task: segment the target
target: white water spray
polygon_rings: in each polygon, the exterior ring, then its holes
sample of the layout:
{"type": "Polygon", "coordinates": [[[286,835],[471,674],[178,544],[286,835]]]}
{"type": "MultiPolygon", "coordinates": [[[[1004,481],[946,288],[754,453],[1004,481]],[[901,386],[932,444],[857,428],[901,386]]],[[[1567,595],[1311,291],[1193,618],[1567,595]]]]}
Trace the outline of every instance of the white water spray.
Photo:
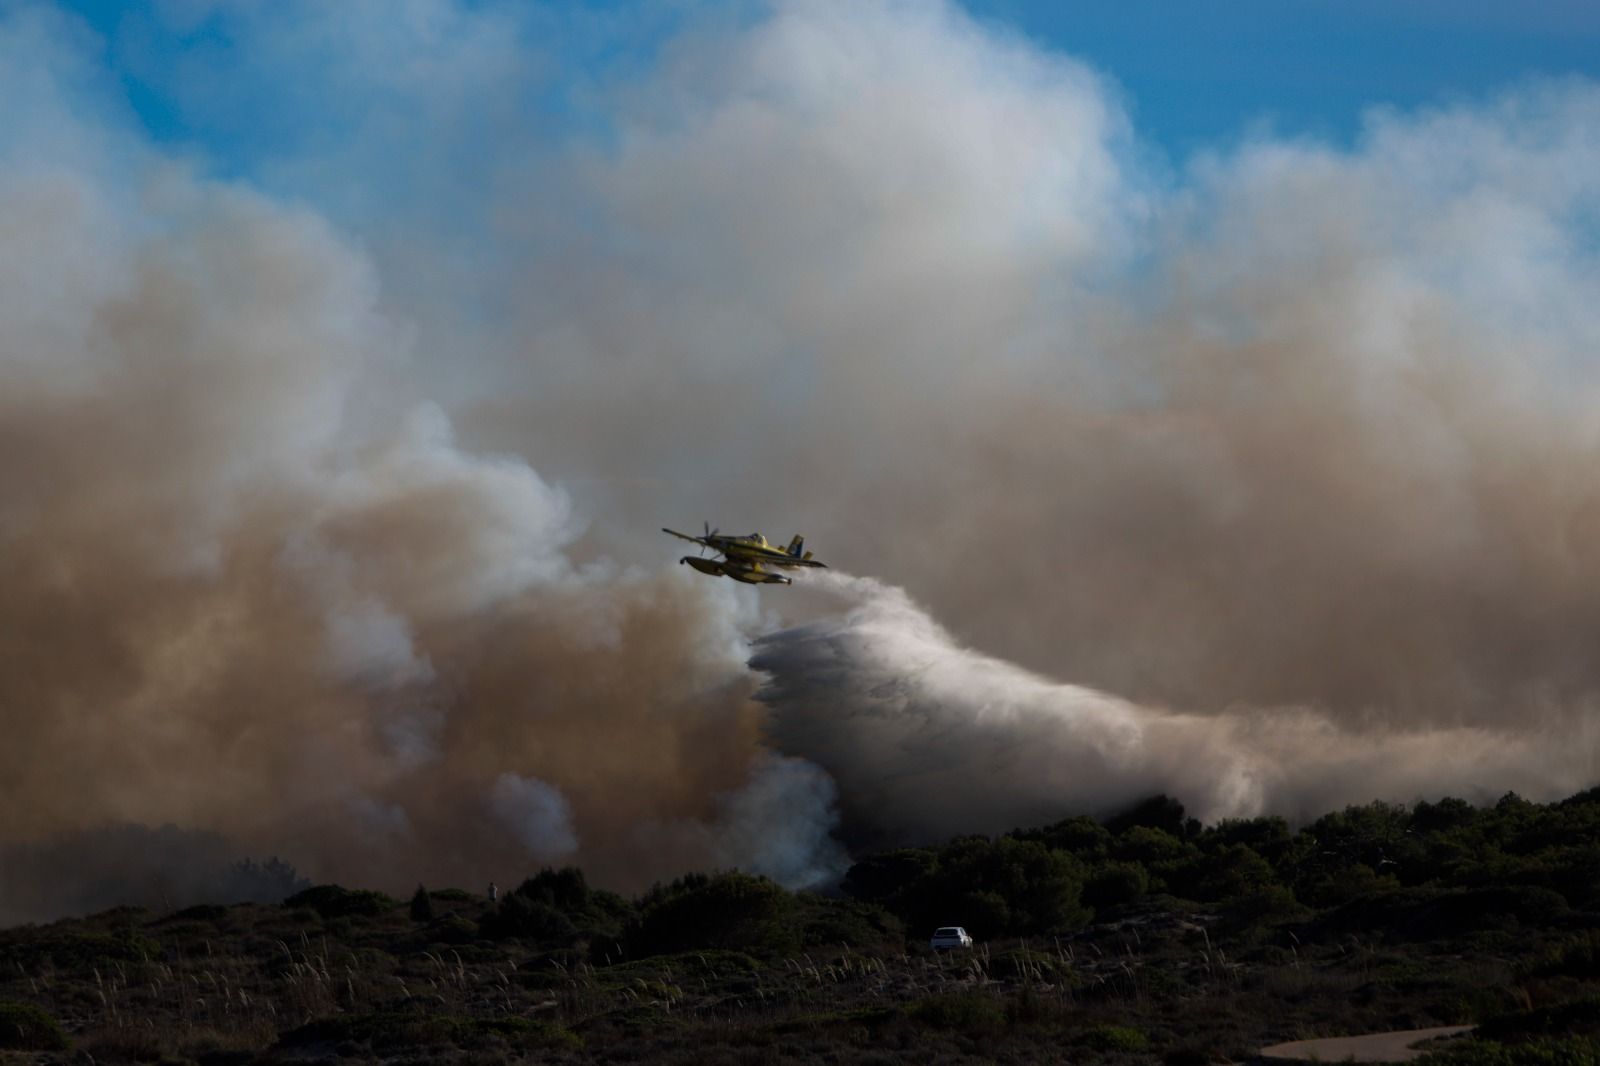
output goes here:
{"type": "Polygon", "coordinates": [[[769,677],[759,696],[772,710],[771,736],[781,750],[823,766],[839,783],[847,829],[888,840],[938,839],[959,832],[996,832],[1082,813],[1102,814],[1157,792],[1173,795],[1204,820],[1269,813],[1309,816],[1341,803],[1383,798],[1404,801],[1450,794],[1482,799],[1511,787],[1534,798],[1551,798],[1584,786],[1595,772],[1589,746],[1542,734],[1509,735],[1476,728],[1365,731],[1342,727],[1306,708],[1275,708],[1202,716],[1144,706],[1086,687],[1056,682],[962,646],[902,589],[871,579],[834,572],[805,576],[805,585],[849,601],[844,615],[763,637],[750,663],[769,677]]]}

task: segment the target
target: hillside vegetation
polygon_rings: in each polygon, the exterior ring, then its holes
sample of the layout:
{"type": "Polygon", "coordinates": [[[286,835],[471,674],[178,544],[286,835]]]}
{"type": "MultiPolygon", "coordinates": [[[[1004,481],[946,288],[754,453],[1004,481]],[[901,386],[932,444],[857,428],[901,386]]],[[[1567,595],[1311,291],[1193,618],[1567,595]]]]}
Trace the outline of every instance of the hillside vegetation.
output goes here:
{"type": "Polygon", "coordinates": [[[326,884],[274,904],[206,905],[163,915],[132,908],[0,933],[0,1045],[22,1059],[226,1063],[331,1059],[420,1062],[504,1061],[831,1062],[845,1060],[1180,1063],[1243,1060],[1264,1044],[1307,1037],[1473,1022],[1482,1028],[1432,1056],[1441,1063],[1600,1061],[1600,789],[1544,806],[1509,795],[1485,809],[1450,799],[1408,807],[1376,803],[1329,814],[1295,832],[1278,817],[1201,825],[1161,796],[1104,823],[1087,818],[861,857],[834,896],[794,892],[738,871],[687,875],[630,900],[592,887],[578,869],[540,870],[497,902],[457,889],[418,889],[410,899],[326,884]],[[976,950],[939,956],[925,946],[933,927],[961,923],[979,939],[976,950]]]}

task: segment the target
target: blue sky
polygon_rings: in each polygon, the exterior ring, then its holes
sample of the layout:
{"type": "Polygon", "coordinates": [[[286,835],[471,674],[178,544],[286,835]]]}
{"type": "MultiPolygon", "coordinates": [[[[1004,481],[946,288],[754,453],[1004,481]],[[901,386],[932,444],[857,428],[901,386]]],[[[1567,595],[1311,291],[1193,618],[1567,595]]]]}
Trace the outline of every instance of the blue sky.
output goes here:
{"type": "Polygon", "coordinates": [[[1113,76],[1124,87],[1138,131],[1178,155],[1264,126],[1277,135],[1309,135],[1346,144],[1359,129],[1362,114],[1375,104],[1409,108],[1473,100],[1527,78],[1600,73],[1600,5],[1573,0],[1510,4],[1481,0],[1394,2],[1390,0],[1233,0],[1229,2],[1053,3],[1034,0],[984,0],[970,9],[1075,55],[1113,76]]]}
{"type": "MultiPolygon", "coordinates": [[[[1231,146],[1245,136],[1310,137],[1346,146],[1358,135],[1366,111],[1376,106],[1414,108],[1472,102],[1527,80],[1571,75],[1600,76],[1600,6],[1580,0],[1551,0],[1513,5],[1486,0],[1395,2],[1383,0],[1233,0],[1227,3],[1157,0],[1139,3],[972,0],[963,7],[980,20],[1087,63],[1117,84],[1140,137],[1178,161],[1207,148],[1231,146]]],[[[222,62],[250,66],[224,19],[193,13],[207,4],[170,3],[148,10],[109,0],[65,0],[63,6],[85,19],[108,40],[108,63],[149,132],[159,141],[200,146],[226,169],[249,169],[250,159],[299,134],[283,127],[286,116],[304,122],[303,109],[276,110],[271,90],[230,94],[230,109],[203,108],[178,84],[184,71],[222,62]]],[[[515,21],[531,66],[539,66],[542,96],[561,110],[576,87],[646,62],[684,22],[745,15],[760,5],[591,1],[521,7],[515,21]]],[[[279,91],[292,95],[301,72],[285,67],[279,91]]]]}

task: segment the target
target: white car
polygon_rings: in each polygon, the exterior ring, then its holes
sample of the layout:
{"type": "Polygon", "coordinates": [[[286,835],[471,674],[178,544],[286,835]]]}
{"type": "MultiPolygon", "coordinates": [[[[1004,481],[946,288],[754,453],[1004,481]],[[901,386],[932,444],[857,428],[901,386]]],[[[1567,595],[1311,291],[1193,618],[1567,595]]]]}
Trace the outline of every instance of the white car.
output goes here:
{"type": "Polygon", "coordinates": [[[930,947],[936,951],[959,949],[971,949],[974,943],[972,937],[961,927],[941,927],[936,930],[930,940],[930,947]]]}

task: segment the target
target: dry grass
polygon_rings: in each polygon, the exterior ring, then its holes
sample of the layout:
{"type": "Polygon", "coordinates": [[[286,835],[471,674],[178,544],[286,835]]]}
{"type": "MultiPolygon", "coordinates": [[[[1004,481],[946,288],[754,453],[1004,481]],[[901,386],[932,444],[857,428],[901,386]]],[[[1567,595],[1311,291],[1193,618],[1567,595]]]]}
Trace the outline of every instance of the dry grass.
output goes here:
{"type": "Polygon", "coordinates": [[[1411,945],[1403,952],[1353,937],[1306,945],[1282,931],[1268,945],[1223,942],[1204,916],[1159,916],[1094,928],[1069,939],[1001,942],[942,956],[921,949],[893,952],[833,944],[775,960],[711,950],[633,960],[569,950],[541,951],[517,941],[441,943],[431,933],[477,919],[482,905],[462,902],[430,927],[412,924],[402,908],[370,918],[325,920],[308,911],[245,904],[205,918],[124,913],[0,934],[0,998],[35,1004],[54,1015],[93,1061],[195,1061],[225,1053],[296,1053],[398,1060],[426,1047],[431,1061],[648,1061],[709,1063],[791,1061],[1087,1061],[1156,1063],[1246,1057],[1265,1043],[1312,1036],[1475,1020],[1471,1015],[1529,999],[1538,982],[1515,981],[1514,961],[1499,954],[1411,945]]]}

